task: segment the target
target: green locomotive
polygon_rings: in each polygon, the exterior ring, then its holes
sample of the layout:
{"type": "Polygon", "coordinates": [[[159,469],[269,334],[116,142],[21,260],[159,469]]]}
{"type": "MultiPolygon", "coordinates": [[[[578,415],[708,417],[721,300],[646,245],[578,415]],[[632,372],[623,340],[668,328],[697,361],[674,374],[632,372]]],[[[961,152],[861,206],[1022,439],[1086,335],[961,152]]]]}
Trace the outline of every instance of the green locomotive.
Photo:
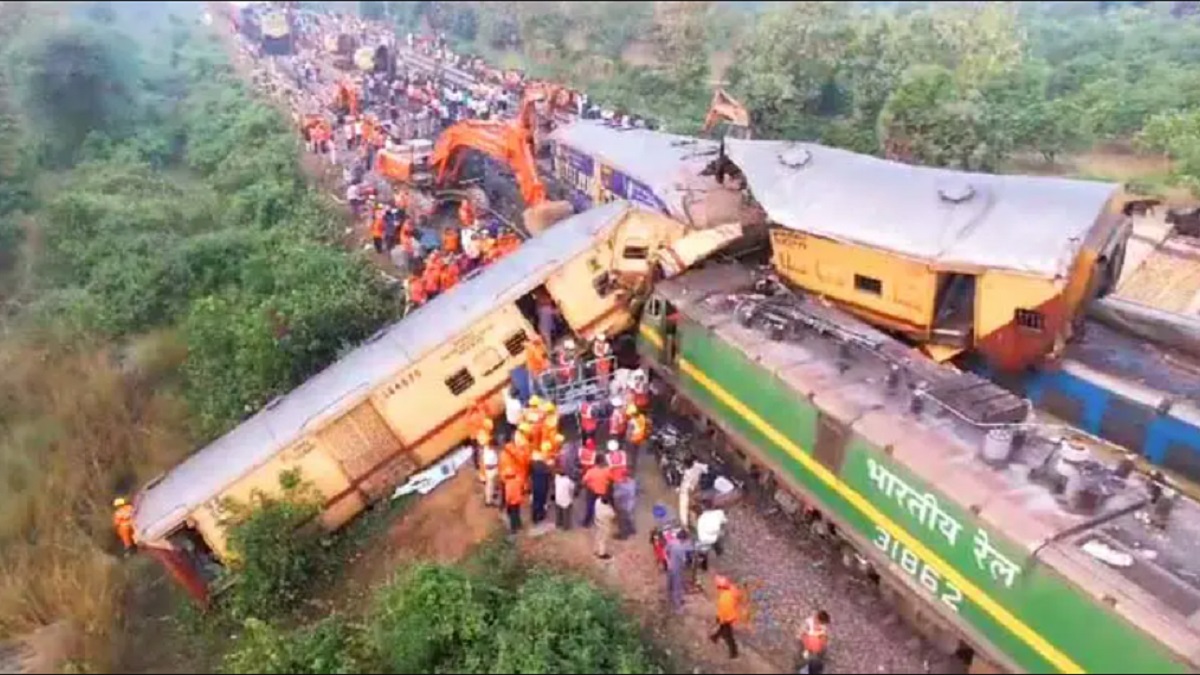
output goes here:
{"type": "Polygon", "coordinates": [[[1200,663],[1200,507],[1132,471],[1127,464],[1101,461],[1070,430],[1027,423],[1028,403],[974,375],[935,366],[895,340],[832,309],[778,289],[768,294],[752,270],[732,264],[697,269],[658,285],[647,302],[638,329],[638,350],[645,363],[710,427],[721,432],[757,481],[813,518],[896,599],[902,612],[946,651],[970,656],[973,672],[1196,672],[1200,663]]]}

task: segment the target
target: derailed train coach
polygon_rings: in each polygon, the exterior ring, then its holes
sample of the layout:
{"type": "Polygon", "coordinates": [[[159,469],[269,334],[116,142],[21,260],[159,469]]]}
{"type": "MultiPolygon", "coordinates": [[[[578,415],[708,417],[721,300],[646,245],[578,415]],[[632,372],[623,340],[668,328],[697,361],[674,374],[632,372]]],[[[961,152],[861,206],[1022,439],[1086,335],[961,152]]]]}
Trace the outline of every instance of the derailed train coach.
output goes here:
{"type": "Polygon", "coordinates": [[[1111,291],[1120,275],[1132,226],[1119,207],[1119,185],[1048,177],[979,174],[908,165],[810,143],[727,139],[726,146],[731,170],[743,173],[748,191],[769,216],[774,267],[792,284],[831,299],[855,315],[917,343],[939,362],[963,355],[977,355],[997,371],[1014,372],[1060,356],[1092,300],[1111,291]]]}
{"type": "Polygon", "coordinates": [[[820,302],[789,293],[763,293],[761,281],[740,265],[711,265],[657,285],[639,325],[639,350],[658,378],[675,391],[679,408],[712,432],[736,471],[842,550],[847,566],[880,584],[883,596],[941,649],[967,659],[971,672],[1197,672],[1200,654],[1200,506],[1153,483],[1066,430],[1028,425],[1026,401],[973,374],[938,366],[887,335],[820,302]]]}
{"type": "Polygon", "coordinates": [[[204,603],[228,553],[226,537],[231,502],[244,502],[256,491],[278,494],[281,474],[297,471],[325,500],[319,523],[330,529],[339,527],[411,475],[438,461],[466,438],[466,414],[474,402],[483,398],[496,410],[513,371],[524,365],[526,339],[535,333],[534,293],[546,292],[558,306],[566,322],[577,335],[616,334],[634,325],[635,299],[651,278],[655,252],[680,239],[685,228],[674,220],[621,201],[569,218],[367,340],[364,344],[162,476],[148,483],[134,499],[134,530],[140,550],[158,559],[195,598],[204,603]]]}

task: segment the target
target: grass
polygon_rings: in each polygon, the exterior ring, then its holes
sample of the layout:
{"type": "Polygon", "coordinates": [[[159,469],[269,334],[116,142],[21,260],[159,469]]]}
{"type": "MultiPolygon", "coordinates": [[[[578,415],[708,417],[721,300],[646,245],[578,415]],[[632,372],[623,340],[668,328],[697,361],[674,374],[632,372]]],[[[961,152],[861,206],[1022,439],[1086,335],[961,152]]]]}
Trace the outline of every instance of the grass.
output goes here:
{"type": "Polygon", "coordinates": [[[120,550],[110,525],[112,496],[128,492],[183,457],[192,446],[186,435],[186,410],[163,376],[179,354],[164,346],[172,343],[165,335],[143,343],[140,367],[130,367],[134,357],[120,358],[114,350],[87,345],[51,346],[31,338],[11,338],[0,345],[0,469],[5,484],[0,496],[0,636],[21,635],[67,616],[83,634],[82,660],[100,669],[114,660],[112,632],[117,629],[126,572],[114,554],[120,550]]]}

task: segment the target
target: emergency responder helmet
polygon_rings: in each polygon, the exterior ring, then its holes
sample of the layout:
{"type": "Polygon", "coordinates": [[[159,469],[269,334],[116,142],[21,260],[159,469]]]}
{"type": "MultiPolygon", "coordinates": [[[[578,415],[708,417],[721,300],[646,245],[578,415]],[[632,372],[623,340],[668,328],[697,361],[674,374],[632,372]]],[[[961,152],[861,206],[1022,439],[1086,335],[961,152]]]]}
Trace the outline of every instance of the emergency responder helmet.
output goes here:
{"type": "Polygon", "coordinates": [[[124,506],[127,504],[127,500],[123,498],[119,497],[114,499],[113,504],[113,508],[119,508],[124,506]]]}
{"type": "Polygon", "coordinates": [[[634,415],[638,413],[638,409],[635,403],[630,403],[625,410],[628,415],[634,415]]]}
{"type": "Polygon", "coordinates": [[[556,405],[551,401],[545,401],[542,406],[543,411],[547,413],[554,413],[556,410],[556,405]]]}
{"type": "Polygon", "coordinates": [[[576,346],[574,340],[570,338],[568,338],[564,341],[563,346],[565,350],[570,351],[574,350],[576,346]]]}
{"type": "Polygon", "coordinates": [[[598,332],[593,339],[594,342],[605,342],[607,339],[605,333],[601,332],[598,332]]]}
{"type": "Polygon", "coordinates": [[[482,424],[485,429],[490,430],[494,429],[494,421],[490,418],[485,418],[482,424]]]}
{"type": "Polygon", "coordinates": [[[548,441],[544,441],[541,445],[541,450],[548,453],[552,451],[553,447],[552,443],[548,441]]]}
{"type": "Polygon", "coordinates": [[[609,440],[606,447],[609,452],[614,452],[619,451],[620,445],[617,440],[609,440]]]}
{"type": "Polygon", "coordinates": [[[530,397],[529,402],[530,407],[539,407],[542,403],[542,399],[535,395],[530,397]]]}
{"type": "Polygon", "coordinates": [[[531,424],[523,422],[518,425],[518,432],[526,434],[531,431],[531,424]]]}

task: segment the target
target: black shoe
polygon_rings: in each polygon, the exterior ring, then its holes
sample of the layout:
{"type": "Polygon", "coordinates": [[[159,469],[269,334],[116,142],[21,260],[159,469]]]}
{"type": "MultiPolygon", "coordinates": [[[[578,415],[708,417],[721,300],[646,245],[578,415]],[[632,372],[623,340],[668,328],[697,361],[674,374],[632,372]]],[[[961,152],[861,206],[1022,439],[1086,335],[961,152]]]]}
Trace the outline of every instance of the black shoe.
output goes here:
{"type": "Polygon", "coordinates": [[[595,556],[599,559],[604,560],[608,560],[614,557],[610,554],[599,556],[595,556]]]}

